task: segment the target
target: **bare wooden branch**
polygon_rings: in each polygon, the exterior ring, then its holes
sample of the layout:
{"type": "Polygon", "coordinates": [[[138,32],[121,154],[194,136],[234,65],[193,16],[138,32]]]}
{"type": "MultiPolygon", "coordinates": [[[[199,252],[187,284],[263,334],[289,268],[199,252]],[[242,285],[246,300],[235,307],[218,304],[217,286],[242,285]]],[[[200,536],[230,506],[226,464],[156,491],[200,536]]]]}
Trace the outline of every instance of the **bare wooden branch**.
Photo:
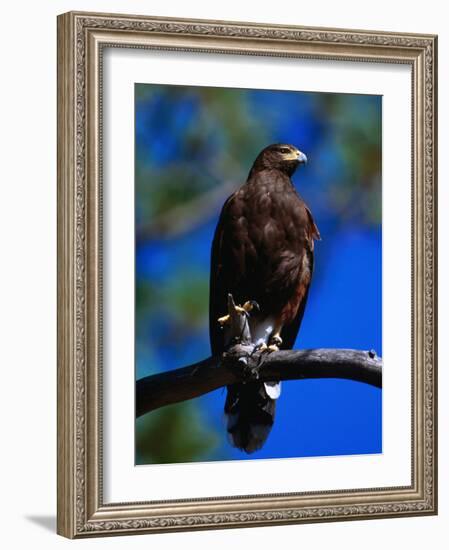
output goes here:
{"type": "Polygon", "coordinates": [[[210,357],[205,360],[183,368],[142,378],[136,382],[136,417],[161,407],[194,398],[230,384],[254,380],[266,381],[320,378],[339,378],[352,380],[369,384],[379,388],[382,386],[382,361],[374,352],[345,349],[323,349],[278,351],[270,353],[262,351],[254,351],[254,346],[237,343],[233,346],[221,357],[210,357]]]}

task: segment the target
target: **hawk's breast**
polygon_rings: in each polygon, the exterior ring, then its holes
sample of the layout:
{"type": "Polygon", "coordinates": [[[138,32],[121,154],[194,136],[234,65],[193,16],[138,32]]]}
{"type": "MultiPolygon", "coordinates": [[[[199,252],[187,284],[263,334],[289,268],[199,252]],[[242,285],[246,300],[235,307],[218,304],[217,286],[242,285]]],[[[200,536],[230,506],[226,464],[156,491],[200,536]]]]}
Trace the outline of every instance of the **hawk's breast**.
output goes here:
{"type": "Polygon", "coordinates": [[[300,302],[305,293],[304,288],[310,283],[310,266],[306,255],[307,237],[307,209],[286,176],[276,174],[270,182],[250,181],[237,192],[229,203],[227,215],[223,222],[225,226],[224,238],[227,242],[223,247],[227,251],[228,267],[233,282],[229,291],[244,301],[251,299],[258,301],[262,311],[275,315],[282,314],[287,322],[295,316],[300,302]]]}

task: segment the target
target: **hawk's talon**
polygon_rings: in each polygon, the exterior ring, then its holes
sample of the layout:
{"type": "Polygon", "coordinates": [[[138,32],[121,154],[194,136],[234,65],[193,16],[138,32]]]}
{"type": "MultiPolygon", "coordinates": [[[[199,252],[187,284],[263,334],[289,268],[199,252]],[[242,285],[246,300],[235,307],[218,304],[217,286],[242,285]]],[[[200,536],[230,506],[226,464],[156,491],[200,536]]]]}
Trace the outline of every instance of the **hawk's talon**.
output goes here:
{"type": "Polygon", "coordinates": [[[217,321],[222,327],[226,324],[230,322],[230,314],[223,316],[217,319],[217,321]]]}
{"type": "Polygon", "coordinates": [[[260,311],[260,307],[258,303],[257,302],[253,300],[248,300],[250,301],[246,301],[244,305],[241,307],[248,313],[249,313],[254,310],[258,312],[260,311]]]}
{"type": "Polygon", "coordinates": [[[270,344],[274,345],[276,347],[280,347],[278,346],[282,345],[283,341],[279,334],[273,334],[270,338],[270,344]]]}
{"type": "Polygon", "coordinates": [[[256,352],[265,352],[268,348],[266,342],[261,342],[257,344],[256,344],[254,348],[253,353],[256,352]]]}
{"type": "MultiPolygon", "coordinates": [[[[254,310],[259,311],[259,306],[257,302],[253,300],[251,300],[244,303],[243,306],[237,305],[233,305],[234,311],[249,318],[250,311],[254,310]]],[[[231,316],[232,315],[228,314],[218,318],[217,321],[222,327],[227,324],[229,324],[231,320],[231,316]]]]}
{"type": "Polygon", "coordinates": [[[271,344],[267,347],[267,351],[270,353],[273,352],[277,352],[279,351],[279,347],[275,344],[271,344]]]}

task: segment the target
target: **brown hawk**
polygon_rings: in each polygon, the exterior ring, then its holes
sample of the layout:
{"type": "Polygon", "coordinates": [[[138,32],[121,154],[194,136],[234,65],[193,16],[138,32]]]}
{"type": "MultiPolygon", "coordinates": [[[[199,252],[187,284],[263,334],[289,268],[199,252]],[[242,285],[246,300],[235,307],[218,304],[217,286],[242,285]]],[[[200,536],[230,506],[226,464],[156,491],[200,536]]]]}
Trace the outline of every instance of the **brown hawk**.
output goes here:
{"type": "MultiPolygon", "coordinates": [[[[314,239],[319,239],[319,232],[309,209],[294,187],[290,178],[298,165],[307,162],[306,156],[292,145],[274,144],[265,148],[257,157],[244,184],[226,200],[221,212],[212,244],[210,282],[210,340],[213,355],[221,355],[229,344],[229,330],[217,321],[227,313],[227,297],[230,292],[238,305],[254,300],[258,306],[248,318],[254,342],[266,342],[271,350],[293,348],[304,312],[313,270],[314,239]]],[[[228,385],[225,407],[227,429],[232,445],[248,453],[260,449],[268,436],[274,421],[275,401],[280,393],[280,383],[251,382],[228,385]]]]}

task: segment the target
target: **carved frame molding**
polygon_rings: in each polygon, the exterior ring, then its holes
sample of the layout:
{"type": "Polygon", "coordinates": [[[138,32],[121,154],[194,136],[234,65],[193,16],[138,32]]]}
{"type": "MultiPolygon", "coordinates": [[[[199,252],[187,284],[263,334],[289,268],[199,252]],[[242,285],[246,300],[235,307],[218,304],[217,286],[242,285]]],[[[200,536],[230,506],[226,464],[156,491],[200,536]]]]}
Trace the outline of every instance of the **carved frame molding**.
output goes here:
{"type": "Polygon", "coordinates": [[[427,35],[280,26],[233,22],[209,21],[71,12],[58,17],[58,533],[71,538],[98,535],[283,524],[292,523],[432,514],[437,513],[436,356],[437,281],[436,178],[437,36],[427,35]],[[230,497],[138,503],[103,504],[102,493],[102,189],[101,128],[102,52],[104,47],[128,47],[245,55],[264,55],[364,62],[404,63],[412,67],[412,197],[413,360],[412,415],[412,485],[405,487],[230,497]]]}

